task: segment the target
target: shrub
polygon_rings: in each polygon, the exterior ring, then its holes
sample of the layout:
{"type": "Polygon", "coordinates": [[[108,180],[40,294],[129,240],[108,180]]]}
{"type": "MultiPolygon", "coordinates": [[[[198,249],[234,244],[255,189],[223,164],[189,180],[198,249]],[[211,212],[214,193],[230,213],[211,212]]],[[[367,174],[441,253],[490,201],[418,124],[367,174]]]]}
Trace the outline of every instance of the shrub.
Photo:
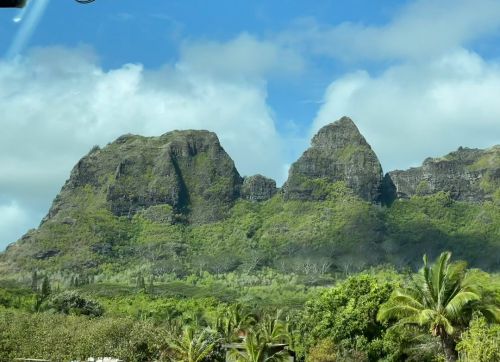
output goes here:
{"type": "Polygon", "coordinates": [[[49,301],[48,305],[48,309],[61,313],[65,314],[80,315],[84,315],[92,317],[97,317],[103,315],[103,308],[98,302],[85,298],[81,296],[77,293],[73,291],[65,291],[55,296],[49,301]]]}
{"type": "Polygon", "coordinates": [[[459,353],[460,361],[469,362],[493,362],[500,361],[500,324],[488,324],[485,318],[476,314],[470,324],[469,329],[462,334],[462,340],[458,343],[457,348],[459,353]]]}

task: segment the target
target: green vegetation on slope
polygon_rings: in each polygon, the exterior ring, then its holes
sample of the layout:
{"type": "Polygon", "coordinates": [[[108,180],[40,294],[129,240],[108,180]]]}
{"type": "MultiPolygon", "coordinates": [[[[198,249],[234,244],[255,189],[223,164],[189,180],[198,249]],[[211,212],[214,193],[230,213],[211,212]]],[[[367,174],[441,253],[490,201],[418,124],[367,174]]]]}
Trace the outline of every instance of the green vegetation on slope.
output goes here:
{"type": "Polygon", "coordinates": [[[136,276],[141,274],[146,278],[161,278],[171,275],[181,276],[206,273],[219,274],[234,271],[250,273],[267,267],[285,273],[292,273],[309,276],[311,283],[319,282],[323,274],[355,272],[369,266],[387,263],[401,267],[418,265],[420,256],[425,252],[434,257],[444,250],[452,250],[457,257],[469,260],[471,265],[494,271],[500,269],[500,203],[494,200],[475,204],[452,200],[448,194],[442,193],[395,201],[391,207],[382,207],[363,201],[357,197],[342,183],[327,183],[320,179],[314,181],[324,201],[284,201],[281,193],[262,203],[239,200],[230,211],[230,217],[217,222],[201,224],[188,224],[167,205],[156,205],[139,212],[132,217],[116,216],[101,206],[91,194],[88,186],[74,196],[76,208],[61,220],[50,220],[8,249],[7,253],[0,257],[0,273],[21,277],[30,275],[32,270],[45,270],[52,274],[59,274],[67,283],[72,275],[79,274],[98,276],[125,273],[136,276]]]}

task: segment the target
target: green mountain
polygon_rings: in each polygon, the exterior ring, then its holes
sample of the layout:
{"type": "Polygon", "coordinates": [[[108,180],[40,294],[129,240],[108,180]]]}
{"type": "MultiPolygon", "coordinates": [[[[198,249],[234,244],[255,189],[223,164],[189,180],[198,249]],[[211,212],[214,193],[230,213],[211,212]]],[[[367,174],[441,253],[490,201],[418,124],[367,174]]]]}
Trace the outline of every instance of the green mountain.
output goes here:
{"type": "Polygon", "coordinates": [[[185,275],[200,272],[222,273],[234,270],[251,271],[265,267],[302,274],[356,271],[371,265],[390,263],[401,267],[416,265],[424,252],[434,255],[445,249],[452,250],[455,256],[466,258],[472,265],[491,270],[500,270],[500,146],[485,150],[460,149],[440,159],[427,159],[421,168],[390,172],[384,176],[378,158],[352,121],[346,117],[322,128],[313,139],[311,147],[291,166],[288,179],[282,189],[277,189],[275,181],[260,175],[242,178],[214,133],[203,131],[173,131],[158,137],[122,136],[102,149],[95,147],[77,163],[39,228],[30,231],[0,255],[0,274],[25,274],[34,270],[47,270],[53,272],[98,274],[102,273],[139,272],[156,276],[166,274],[185,275]]]}

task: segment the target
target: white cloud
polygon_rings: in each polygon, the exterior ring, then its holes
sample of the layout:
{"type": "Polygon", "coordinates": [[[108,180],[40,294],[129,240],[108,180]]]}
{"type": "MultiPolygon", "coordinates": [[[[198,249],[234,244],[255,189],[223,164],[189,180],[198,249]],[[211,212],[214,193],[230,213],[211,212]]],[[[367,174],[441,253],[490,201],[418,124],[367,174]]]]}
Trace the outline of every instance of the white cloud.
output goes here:
{"type": "Polygon", "coordinates": [[[484,36],[493,34],[500,30],[500,2],[496,0],[420,0],[409,3],[401,8],[391,21],[382,25],[368,25],[361,23],[345,22],[334,26],[318,24],[314,19],[303,19],[299,21],[295,29],[284,33],[281,38],[285,43],[299,44],[312,52],[330,56],[347,61],[368,59],[373,60],[400,59],[427,59],[431,57],[438,56],[467,44],[484,36]]]}
{"type": "Polygon", "coordinates": [[[280,40],[311,49],[314,53],[345,61],[349,64],[370,64],[374,61],[389,61],[385,67],[375,72],[370,71],[370,67],[344,74],[333,81],[325,92],[323,103],[313,123],[312,134],[325,124],[333,121],[344,115],[353,117],[360,129],[379,156],[385,170],[419,165],[426,157],[446,154],[459,146],[486,147],[500,143],[500,103],[497,98],[500,87],[500,66],[492,60],[487,61],[471,50],[467,50],[473,42],[485,37],[497,35],[500,28],[500,2],[493,0],[417,0],[404,5],[389,22],[379,25],[367,25],[359,23],[344,23],[333,26],[322,26],[311,20],[303,20],[298,30],[284,34],[280,40]],[[290,34],[295,34],[295,40],[291,40],[290,34]]]}
{"type": "MultiPolygon", "coordinates": [[[[52,199],[69,174],[71,167],[95,144],[104,145],[125,132],[146,135],[159,135],[175,129],[207,129],[217,132],[223,146],[234,160],[241,174],[262,173],[283,181],[282,166],[285,162],[282,141],[275,128],[271,111],[266,102],[266,87],[260,75],[279,60],[269,44],[262,45],[270,54],[270,59],[255,63],[256,70],[251,67],[251,60],[240,69],[248,77],[220,77],[211,72],[205,72],[201,64],[192,67],[193,54],[216,62],[217,55],[212,53],[221,51],[223,56],[237,52],[235,42],[229,42],[227,52],[223,45],[204,47],[197,45],[195,51],[186,50],[190,55],[175,64],[156,71],[147,71],[141,65],[129,64],[117,69],[104,70],[97,64],[95,55],[86,48],[69,50],[62,48],[38,49],[26,57],[0,63],[0,107],[2,111],[0,141],[0,199],[14,200],[33,211],[30,215],[46,211],[52,199]]],[[[0,243],[16,234],[19,230],[6,224],[0,231],[0,243]]],[[[242,41],[250,43],[257,48],[261,45],[256,41],[246,37],[242,41]]],[[[235,60],[229,56],[219,58],[221,64],[235,60]]],[[[5,213],[20,210],[11,205],[5,213]]],[[[32,218],[29,223],[34,226],[40,221],[32,218]]]]}
{"type": "Polygon", "coordinates": [[[500,102],[498,102],[498,91],[500,87],[500,64],[485,61],[476,54],[463,49],[449,54],[427,63],[411,62],[391,67],[378,76],[371,76],[366,70],[345,75],[331,83],[324,96],[324,102],[318,113],[313,125],[314,132],[323,125],[346,115],[351,116],[374,149],[377,153],[386,171],[420,164],[426,157],[443,155],[461,146],[485,148],[500,143],[500,102]]]}
{"type": "Polygon", "coordinates": [[[265,75],[293,74],[302,71],[304,67],[304,62],[301,56],[294,50],[278,43],[265,40],[259,40],[250,34],[244,33],[226,43],[213,42],[186,42],[181,50],[183,61],[187,68],[198,72],[214,74],[220,77],[233,77],[237,76],[250,77],[265,75]]]}

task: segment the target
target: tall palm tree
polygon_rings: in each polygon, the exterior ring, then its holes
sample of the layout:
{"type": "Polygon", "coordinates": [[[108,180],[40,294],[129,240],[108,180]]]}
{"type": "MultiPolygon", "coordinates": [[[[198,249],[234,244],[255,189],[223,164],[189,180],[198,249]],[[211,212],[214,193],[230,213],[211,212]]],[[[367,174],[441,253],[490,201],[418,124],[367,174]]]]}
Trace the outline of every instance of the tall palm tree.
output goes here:
{"type": "Polygon", "coordinates": [[[197,333],[194,327],[188,326],[183,331],[182,335],[169,341],[169,348],[170,348],[173,361],[186,362],[201,362],[212,352],[216,344],[211,337],[211,330],[204,329],[197,333]]]}
{"type": "Polygon", "coordinates": [[[450,262],[451,252],[444,252],[437,259],[434,264],[430,265],[425,254],[423,258],[424,266],[413,277],[408,286],[394,291],[388,302],[381,306],[377,317],[380,321],[395,319],[401,324],[414,324],[428,327],[433,336],[439,337],[443,349],[448,361],[456,361],[457,355],[455,348],[457,338],[460,330],[466,326],[471,317],[473,310],[480,310],[485,314],[494,319],[499,319],[500,314],[498,308],[494,306],[486,306],[483,302],[481,287],[471,272],[467,270],[467,264],[463,262],[450,262]]]}

